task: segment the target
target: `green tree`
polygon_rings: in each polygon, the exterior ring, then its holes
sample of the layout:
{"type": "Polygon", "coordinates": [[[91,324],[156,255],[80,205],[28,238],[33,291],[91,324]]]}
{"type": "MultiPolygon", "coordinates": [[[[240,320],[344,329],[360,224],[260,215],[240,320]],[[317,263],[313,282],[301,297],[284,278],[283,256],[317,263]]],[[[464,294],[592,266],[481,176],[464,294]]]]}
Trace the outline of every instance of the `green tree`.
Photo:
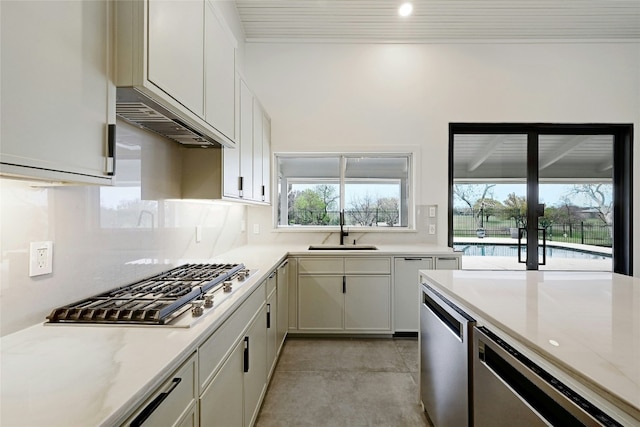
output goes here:
{"type": "Polygon", "coordinates": [[[518,227],[526,227],[526,217],[527,207],[526,198],[522,196],[518,196],[514,193],[510,193],[504,201],[505,210],[505,214],[507,218],[511,218],[515,220],[518,227]]]}
{"type": "Polygon", "coordinates": [[[336,209],[336,202],[339,197],[334,186],[326,184],[317,185],[310,189],[290,193],[289,206],[294,208],[289,211],[290,224],[313,225],[326,225],[334,222],[329,214],[329,209],[336,209]]]}
{"type": "Polygon", "coordinates": [[[320,194],[312,189],[307,189],[297,194],[294,200],[295,223],[303,225],[314,225],[321,224],[325,213],[326,205],[320,196],[320,194]]]}
{"type": "Polygon", "coordinates": [[[478,212],[478,216],[482,214],[484,217],[485,222],[488,222],[491,216],[495,216],[504,209],[504,205],[499,201],[491,198],[487,198],[482,200],[478,200],[472,208],[477,212],[478,212]]]}

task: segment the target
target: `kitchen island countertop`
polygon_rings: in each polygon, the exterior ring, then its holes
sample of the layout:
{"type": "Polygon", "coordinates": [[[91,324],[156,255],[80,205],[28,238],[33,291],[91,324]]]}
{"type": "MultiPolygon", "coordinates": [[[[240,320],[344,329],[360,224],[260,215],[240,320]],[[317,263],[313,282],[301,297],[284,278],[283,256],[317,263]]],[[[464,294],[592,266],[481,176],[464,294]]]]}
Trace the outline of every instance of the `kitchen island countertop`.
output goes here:
{"type": "Polygon", "coordinates": [[[544,368],[612,415],[616,414],[624,425],[640,425],[640,279],[611,273],[585,272],[531,271],[443,271],[422,270],[421,274],[427,283],[476,319],[479,325],[485,326],[544,368]]]}

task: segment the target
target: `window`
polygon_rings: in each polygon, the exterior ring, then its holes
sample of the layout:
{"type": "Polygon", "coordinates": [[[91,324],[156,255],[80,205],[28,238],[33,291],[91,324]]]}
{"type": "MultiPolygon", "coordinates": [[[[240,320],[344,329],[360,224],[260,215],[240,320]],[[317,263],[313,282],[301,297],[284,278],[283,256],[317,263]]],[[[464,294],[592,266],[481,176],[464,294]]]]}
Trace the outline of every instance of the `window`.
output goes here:
{"type": "Polygon", "coordinates": [[[345,212],[345,225],[364,229],[399,228],[409,228],[412,215],[410,186],[411,178],[411,154],[367,154],[322,155],[276,154],[278,201],[276,208],[277,228],[304,227],[339,227],[340,210],[345,212]]]}

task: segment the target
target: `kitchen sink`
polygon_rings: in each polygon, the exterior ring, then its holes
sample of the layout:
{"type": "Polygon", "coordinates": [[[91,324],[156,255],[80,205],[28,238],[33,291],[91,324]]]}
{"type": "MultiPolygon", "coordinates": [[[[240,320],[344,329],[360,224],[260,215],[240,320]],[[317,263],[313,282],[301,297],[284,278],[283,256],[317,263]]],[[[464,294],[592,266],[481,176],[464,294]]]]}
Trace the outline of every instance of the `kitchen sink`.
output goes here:
{"type": "Polygon", "coordinates": [[[373,245],[310,245],[308,249],[311,250],[377,250],[378,248],[373,245]]]}

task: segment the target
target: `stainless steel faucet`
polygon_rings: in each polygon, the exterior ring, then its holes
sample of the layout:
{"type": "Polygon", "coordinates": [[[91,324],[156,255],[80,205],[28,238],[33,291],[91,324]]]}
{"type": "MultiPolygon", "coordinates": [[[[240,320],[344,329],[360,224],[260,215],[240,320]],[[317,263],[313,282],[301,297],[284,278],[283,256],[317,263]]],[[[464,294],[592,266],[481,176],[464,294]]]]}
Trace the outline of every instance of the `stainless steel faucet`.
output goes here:
{"type": "Polygon", "coordinates": [[[344,211],[340,211],[340,245],[344,245],[344,237],[348,236],[350,234],[349,233],[344,231],[345,220],[345,216],[344,211]]]}

